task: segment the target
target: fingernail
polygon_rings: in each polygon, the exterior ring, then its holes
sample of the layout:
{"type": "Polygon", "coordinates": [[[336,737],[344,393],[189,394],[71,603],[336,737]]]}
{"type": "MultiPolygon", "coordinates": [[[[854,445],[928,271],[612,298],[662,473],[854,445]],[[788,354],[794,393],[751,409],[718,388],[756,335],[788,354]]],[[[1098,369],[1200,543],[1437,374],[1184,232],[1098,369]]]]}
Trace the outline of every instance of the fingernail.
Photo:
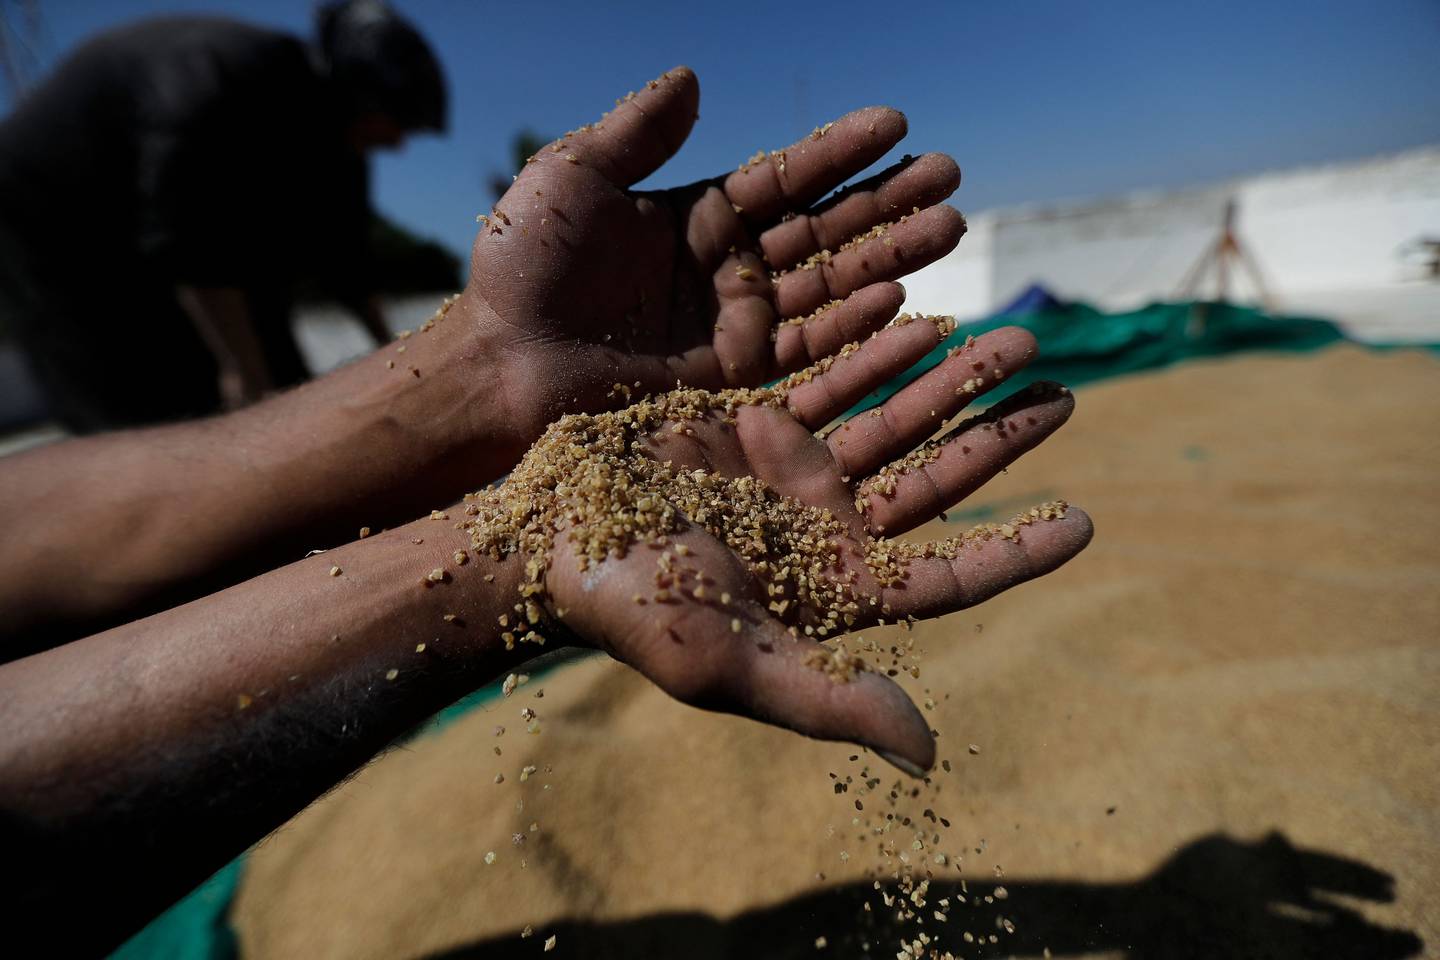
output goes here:
{"type": "Polygon", "coordinates": [[[876,749],[876,753],[883,759],[903,772],[916,779],[924,778],[927,772],[915,763],[905,758],[887,751],[876,749]]]}

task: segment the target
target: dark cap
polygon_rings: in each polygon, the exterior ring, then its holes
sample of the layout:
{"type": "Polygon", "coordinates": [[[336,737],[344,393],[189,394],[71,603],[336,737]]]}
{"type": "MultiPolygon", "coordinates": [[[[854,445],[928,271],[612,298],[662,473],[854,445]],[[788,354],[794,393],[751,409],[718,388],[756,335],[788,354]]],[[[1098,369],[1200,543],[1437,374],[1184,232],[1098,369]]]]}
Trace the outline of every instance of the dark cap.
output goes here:
{"type": "Polygon", "coordinates": [[[431,48],[413,26],[381,0],[338,0],[320,5],[316,14],[317,42],[321,64],[354,114],[375,111],[387,114],[407,129],[445,131],[448,95],[443,72],[431,48]]]}

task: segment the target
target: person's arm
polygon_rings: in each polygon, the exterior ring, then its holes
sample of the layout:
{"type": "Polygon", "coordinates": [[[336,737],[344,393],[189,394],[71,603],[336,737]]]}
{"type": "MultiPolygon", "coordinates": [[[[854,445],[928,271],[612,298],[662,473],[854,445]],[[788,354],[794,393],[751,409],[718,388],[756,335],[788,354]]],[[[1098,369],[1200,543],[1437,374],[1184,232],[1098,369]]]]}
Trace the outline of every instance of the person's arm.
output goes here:
{"type": "Polygon", "coordinates": [[[221,397],[227,408],[236,409],[258,400],[273,388],[273,382],[244,291],[234,287],[206,287],[182,285],[176,289],[176,299],[215,358],[218,367],[221,397]]]}
{"type": "Polygon", "coordinates": [[[7,532],[0,544],[0,660],[13,658],[234,582],[318,548],[352,540],[362,524],[377,531],[445,503],[506,470],[532,438],[516,434],[497,397],[505,355],[477,318],[452,314],[431,329],[285,394],[229,415],[196,422],[87,437],[29,451],[0,461],[0,521],[7,532]]]}
{"type": "Polygon", "coordinates": [[[450,522],[423,520],[296,563],[211,597],[0,667],[0,844],[5,850],[3,892],[14,935],[18,923],[59,953],[92,955],[106,951],[191,887],[279,825],[422,719],[537,651],[505,651],[496,622],[516,597],[517,563],[474,557],[458,568],[452,555],[469,544],[450,522]],[[421,585],[437,566],[454,571],[444,583],[421,585]],[[84,903],[85,923],[64,922],[77,902],[84,903]]]}

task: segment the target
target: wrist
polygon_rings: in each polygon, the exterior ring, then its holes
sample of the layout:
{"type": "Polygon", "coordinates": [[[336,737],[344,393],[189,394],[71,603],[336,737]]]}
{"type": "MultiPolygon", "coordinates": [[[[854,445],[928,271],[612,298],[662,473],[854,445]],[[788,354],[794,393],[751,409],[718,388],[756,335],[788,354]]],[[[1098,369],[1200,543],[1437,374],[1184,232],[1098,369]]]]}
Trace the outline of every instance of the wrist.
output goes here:
{"type": "Polygon", "coordinates": [[[529,557],[522,552],[506,553],[497,558],[474,547],[465,521],[472,519],[463,503],[402,528],[401,535],[427,541],[435,565],[424,573],[430,586],[421,591],[439,599],[456,617],[445,625],[456,628],[457,642],[451,644],[455,659],[456,675],[464,689],[487,682],[540,656],[567,647],[587,645],[563,623],[563,612],[525,588],[531,583],[529,557]]]}
{"type": "MultiPolygon", "coordinates": [[[[506,472],[526,446],[513,436],[506,410],[504,380],[496,373],[507,344],[492,324],[477,323],[461,297],[441,307],[433,318],[385,343],[370,356],[338,373],[353,377],[335,393],[343,398],[340,413],[344,423],[334,440],[356,450],[364,450],[367,458],[379,455],[397,460],[425,500],[402,496],[410,516],[450,501],[506,472]]],[[[401,492],[391,486],[386,495],[394,498],[401,492]]]]}
{"type": "Polygon", "coordinates": [[[516,605],[525,576],[523,559],[517,553],[494,558],[473,548],[469,533],[462,527],[463,505],[459,504],[426,517],[352,543],[306,561],[318,569],[341,568],[337,577],[359,579],[363,597],[350,605],[351,622],[368,625],[358,632],[369,638],[343,656],[370,662],[369,676],[381,676],[394,668],[416,698],[413,719],[426,715],[549,650],[553,644],[515,643],[516,605]]]}
{"type": "Polygon", "coordinates": [[[205,433],[215,449],[222,477],[237,469],[267,478],[251,490],[256,502],[235,517],[246,524],[248,543],[272,538],[277,528],[295,539],[285,549],[351,538],[360,525],[378,529],[407,522],[480,487],[509,469],[514,442],[506,435],[501,383],[485,373],[499,347],[492,333],[456,315],[453,306],[432,322],[390,341],[366,357],[270,401],[253,406],[205,433]],[[270,519],[271,528],[257,527],[251,518],[258,513],[270,519]]]}
{"type": "Polygon", "coordinates": [[[456,345],[457,356],[463,358],[466,375],[483,384],[484,398],[473,407],[468,436],[473,453],[490,461],[486,481],[509,471],[555,418],[564,412],[563,408],[551,411],[541,388],[551,379],[545,373],[559,345],[542,343],[504,319],[469,287],[451,307],[460,339],[456,345]]]}

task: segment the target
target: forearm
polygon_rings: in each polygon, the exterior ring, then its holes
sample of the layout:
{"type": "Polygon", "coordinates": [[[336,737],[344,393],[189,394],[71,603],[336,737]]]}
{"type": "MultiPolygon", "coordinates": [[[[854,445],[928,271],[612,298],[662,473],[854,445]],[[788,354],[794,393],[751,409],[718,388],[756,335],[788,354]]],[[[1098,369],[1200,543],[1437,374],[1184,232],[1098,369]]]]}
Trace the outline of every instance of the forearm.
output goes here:
{"type": "Polygon", "coordinates": [[[532,438],[521,434],[507,410],[502,340],[473,316],[453,310],[444,321],[325,377],[249,409],[204,421],[69,441],[8,458],[0,472],[0,608],[7,611],[0,645],[2,660],[186,600],[303,555],[307,550],[353,539],[362,525],[378,530],[449,502],[508,469],[532,438]]]}
{"type": "Polygon", "coordinates": [[[496,620],[517,601],[517,563],[475,556],[454,519],[422,521],[300,561],[204,599],[0,668],[0,818],[12,915],[40,928],[91,938],[74,948],[105,948],[306,805],[418,722],[486,681],[543,651],[529,643],[507,652],[496,620]],[[79,897],[102,913],[85,924],[51,924],[79,897]],[[446,571],[441,583],[426,578],[437,567],[446,571]],[[455,561],[457,549],[470,554],[463,565],[455,561]]]}

